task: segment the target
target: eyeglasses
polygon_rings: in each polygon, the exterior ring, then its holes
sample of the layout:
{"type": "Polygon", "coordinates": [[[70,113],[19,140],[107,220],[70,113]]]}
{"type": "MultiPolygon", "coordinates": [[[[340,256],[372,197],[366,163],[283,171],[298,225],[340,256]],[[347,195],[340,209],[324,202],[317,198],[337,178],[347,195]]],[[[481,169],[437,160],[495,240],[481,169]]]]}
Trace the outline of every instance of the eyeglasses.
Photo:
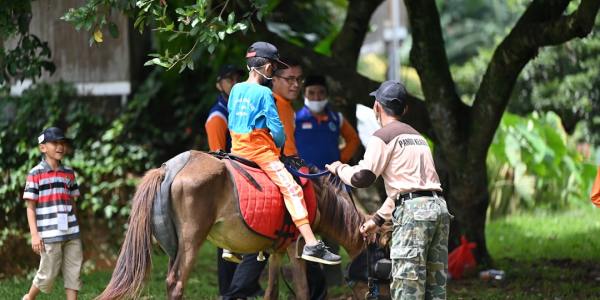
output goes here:
{"type": "Polygon", "coordinates": [[[277,75],[275,76],[283,79],[287,81],[286,82],[290,85],[295,84],[293,83],[298,83],[298,85],[303,85],[305,79],[302,77],[285,77],[277,75]]]}

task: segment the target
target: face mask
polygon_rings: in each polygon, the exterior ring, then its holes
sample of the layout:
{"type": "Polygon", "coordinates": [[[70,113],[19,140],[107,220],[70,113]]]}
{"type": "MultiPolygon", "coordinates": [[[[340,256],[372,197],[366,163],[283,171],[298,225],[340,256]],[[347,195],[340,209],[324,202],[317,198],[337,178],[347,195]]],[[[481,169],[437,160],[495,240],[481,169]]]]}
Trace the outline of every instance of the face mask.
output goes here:
{"type": "Polygon", "coordinates": [[[247,67],[250,72],[253,71],[257,72],[260,75],[267,81],[273,80],[272,79],[272,77],[268,77],[258,70],[258,68],[252,67],[248,67],[247,65],[247,67]]]}
{"type": "Polygon", "coordinates": [[[325,99],[321,101],[312,101],[305,97],[304,100],[304,104],[311,112],[316,113],[321,113],[325,108],[328,103],[328,99],[325,99]]]}

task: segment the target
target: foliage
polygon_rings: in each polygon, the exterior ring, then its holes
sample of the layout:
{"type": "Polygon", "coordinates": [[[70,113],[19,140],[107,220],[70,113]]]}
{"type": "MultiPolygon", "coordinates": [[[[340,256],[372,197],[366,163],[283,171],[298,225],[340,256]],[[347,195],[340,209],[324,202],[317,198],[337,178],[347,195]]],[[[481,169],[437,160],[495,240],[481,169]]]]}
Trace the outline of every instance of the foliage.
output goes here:
{"type": "Polygon", "coordinates": [[[0,163],[0,197],[5,200],[0,203],[3,217],[0,222],[4,226],[22,226],[26,221],[21,198],[26,176],[29,170],[39,162],[41,156],[36,143],[36,137],[43,128],[53,125],[67,128],[67,135],[73,138],[74,156],[65,159],[65,164],[75,169],[82,194],[78,206],[84,213],[97,214],[114,221],[114,215],[128,216],[130,195],[135,187],[137,175],[153,165],[154,154],[148,151],[145,141],[141,141],[133,134],[132,127],[144,112],[150,100],[161,86],[151,79],[146,82],[118,118],[111,120],[101,117],[99,111],[85,101],[76,97],[74,88],[62,82],[56,85],[40,84],[27,91],[19,98],[10,98],[0,104],[0,110],[11,113],[0,122],[0,155],[4,158],[0,163]]]}
{"type": "Polygon", "coordinates": [[[589,204],[589,191],[594,180],[596,172],[595,166],[589,163],[578,153],[562,127],[560,118],[554,112],[540,114],[535,112],[526,118],[509,113],[505,113],[495,137],[494,141],[489,150],[487,161],[491,196],[488,214],[493,218],[520,210],[544,207],[553,209],[564,208],[574,204],[589,204]]]}
{"type": "Polygon", "coordinates": [[[41,75],[44,70],[53,73],[55,69],[54,65],[50,60],[51,54],[47,43],[42,41],[36,36],[29,33],[29,25],[31,18],[31,0],[24,0],[22,1],[4,1],[0,7],[0,93],[6,93],[9,82],[17,80],[32,79],[34,80],[41,75]]]}
{"type": "Polygon", "coordinates": [[[499,38],[504,36],[523,10],[519,11],[511,1],[501,1],[503,2],[480,0],[471,1],[457,0],[451,0],[449,1],[438,1],[438,5],[440,12],[440,20],[443,30],[447,55],[450,63],[459,65],[463,64],[476,56],[481,48],[488,48],[495,47],[499,42],[499,38]]]}
{"type": "Polygon", "coordinates": [[[93,32],[90,42],[103,42],[103,31],[106,25],[111,33],[117,31],[115,24],[107,21],[114,8],[125,10],[135,16],[134,27],[142,32],[148,25],[158,34],[167,37],[168,41],[179,40],[185,41],[173,47],[167,47],[158,53],[149,54],[154,58],[147,61],[145,65],[158,65],[169,69],[179,66],[180,73],[186,69],[194,70],[193,53],[199,50],[206,49],[210,54],[214,51],[217,45],[229,35],[239,31],[246,31],[251,25],[251,18],[255,15],[259,21],[268,8],[267,1],[260,0],[250,1],[248,8],[237,1],[231,1],[231,6],[241,5],[244,12],[241,16],[236,16],[235,7],[230,7],[230,1],[218,2],[206,0],[198,0],[191,4],[187,1],[173,1],[157,0],[140,0],[135,2],[135,7],[122,4],[120,0],[90,0],[82,7],[68,10],[63,19],[74,24],[77,29],[83,28],[93,32]]]}
{"type": "Polygon", "coordinates": [[[510,112],[522,113],[534,110],[539,111],[554,111],[561,116],[567,131],[572,132],[578,122],[583,121],[585,133],[584,141],[595,143],[600,143],[600,80],[600,25],[597,25],[590,36],[580,40],[570,42],[564,45],[542,51],[538,56],[524,71],[517,90],[509,107],[510,112]]]}
{"type": "MultiPolygon", "coordinates": [[[[535,111],[554,111],[560,116],[567,132],[572,133],[577,123],[584,120],[586,134],[582,138],[588,142],[597,143],[600,139],[600,96],[600,38],[599,33],[600,25],[596,25],[592,33],[587,38],[570,41],[561,45],[542,49],[537,56],[523,71],[516,85],[507,110],[522,115],[535,111]]],[[[495,48],[516,20],[524,10],[527,2],[519,0],[513,0],[503,4],[487,1],[468,1],[462,5],[456,5],[466,1],[454,0],[440,3],[441,18],[446,40],[446,47],[453,75],[456,80],[463,102],[470,104],[473,100],[484,72],[495,48]]],[[[574,10],[574,4],[571,3],[569,10],[574,10]]]]}

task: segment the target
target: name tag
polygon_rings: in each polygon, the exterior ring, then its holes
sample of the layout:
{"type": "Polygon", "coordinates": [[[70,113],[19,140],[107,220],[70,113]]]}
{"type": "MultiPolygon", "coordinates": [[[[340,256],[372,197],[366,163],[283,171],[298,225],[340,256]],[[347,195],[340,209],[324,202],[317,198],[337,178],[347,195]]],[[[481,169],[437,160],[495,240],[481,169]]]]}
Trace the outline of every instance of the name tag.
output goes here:
{"type": "Polygon", "coordinates": [[[68,217],[67,213],[57,213],[58,226],[58,230],[63,231],[67,231],[68,229],[68,217]]]}
{"type": "Polygon", "coordinates": [[[303,122],[302,125],[302,127],[300,128],[305,129],[312,129],[313,127],[311,122],[303,122]]]}

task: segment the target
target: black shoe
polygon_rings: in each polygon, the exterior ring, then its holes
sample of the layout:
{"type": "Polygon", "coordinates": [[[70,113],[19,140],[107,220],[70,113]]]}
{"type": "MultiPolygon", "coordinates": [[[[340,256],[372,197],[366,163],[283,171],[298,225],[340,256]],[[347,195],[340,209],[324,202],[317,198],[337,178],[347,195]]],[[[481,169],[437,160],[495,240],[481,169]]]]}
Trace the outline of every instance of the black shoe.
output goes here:
{"type": "Polygon", "coordinates": [[[331,253],[322,241],[318,241],[316,245],[311,246],[307,245],[304,246],[303,251],[301,258],[305,260],[319,263],[323,264],[332,265],[341,264],[341,256],[331,253]]]}

